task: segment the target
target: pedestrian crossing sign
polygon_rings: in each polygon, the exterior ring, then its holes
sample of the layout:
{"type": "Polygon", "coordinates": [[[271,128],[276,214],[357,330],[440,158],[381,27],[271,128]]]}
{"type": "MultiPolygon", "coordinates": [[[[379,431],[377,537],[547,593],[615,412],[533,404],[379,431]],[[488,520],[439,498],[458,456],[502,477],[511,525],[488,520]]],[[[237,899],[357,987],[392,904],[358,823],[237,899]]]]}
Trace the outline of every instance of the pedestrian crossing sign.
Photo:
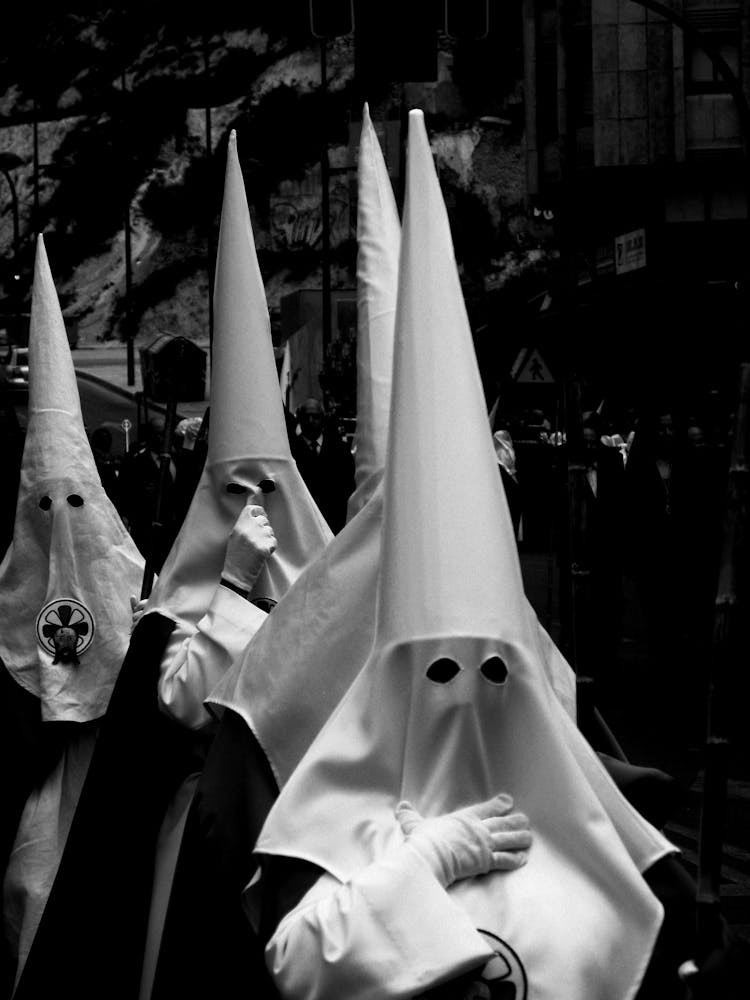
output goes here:
{"type": "Polygon", "coordinates": [[[553,385],[556,381],[538,349],[534,348],[528,348],[520,350],[511,370],[511,377],[518,383],[542,385],[553,385]]]}

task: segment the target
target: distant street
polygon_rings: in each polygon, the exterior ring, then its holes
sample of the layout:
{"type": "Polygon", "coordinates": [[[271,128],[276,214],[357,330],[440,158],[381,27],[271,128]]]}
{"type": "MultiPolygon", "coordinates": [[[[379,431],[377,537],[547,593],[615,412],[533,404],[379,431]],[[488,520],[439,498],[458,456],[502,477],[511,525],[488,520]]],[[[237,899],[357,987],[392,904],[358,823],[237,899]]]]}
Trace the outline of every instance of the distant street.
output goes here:
{"type": "Polygon", "coordinates": [[[85,426],[89,432],[104,423],[113,433],[113,451],[120,452],[125,435],[121,428],[122,420],[130,419],[134,434],[137,418],[137,414],[135,402],[105,387],[82,378],[77,378],[85,426]]]}
{"type": "MultiPolygon", "coordinates": [[[[121,426],[123,420],[127,418],[132,423],[131,443],[137,420],[137,411],[135,402],[104,386],[80,377],[77,380],[85,427],[89,432],[103,424],[109,428],[113,435],[113,453],[118,454],[124,450],[124,432],[121,426]]],[[[21,424],[25,427],[27,419],[27,404],[25,400],[15,406],[21,424]]]]}

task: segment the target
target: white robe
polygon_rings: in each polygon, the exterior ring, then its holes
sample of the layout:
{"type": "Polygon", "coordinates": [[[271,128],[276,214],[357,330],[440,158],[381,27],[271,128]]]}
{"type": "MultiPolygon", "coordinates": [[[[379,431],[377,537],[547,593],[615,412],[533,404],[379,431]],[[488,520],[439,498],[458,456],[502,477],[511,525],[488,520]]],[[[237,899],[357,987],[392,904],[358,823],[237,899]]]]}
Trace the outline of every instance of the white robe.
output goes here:
{"type": "Polygon", "coordinates": [[[43,784],[29,795],[23,811],[3,882],[3,919],[5,933],[13,954],[17,957],[16,985],[20,978],[43,914],[59,865],[95,745],[98,726],[93,724],[79,730],[68,742],[58,762],[43,784]]]}
{"type": "MultiPolygon", "coordinates": [[[[400,844],[344,883],[324,872],[296,907],[281,920],[266,948],[266,962],[283,1000],[328,1000],[334,996],[354,1000],[405,1000],[470,971],[482,968],[495,954],[464,910],[451,899],[416,852],[400,844]]],[[[248,909],[253,909],[254,896],[260,885],[247,889],[248,909]]]]}

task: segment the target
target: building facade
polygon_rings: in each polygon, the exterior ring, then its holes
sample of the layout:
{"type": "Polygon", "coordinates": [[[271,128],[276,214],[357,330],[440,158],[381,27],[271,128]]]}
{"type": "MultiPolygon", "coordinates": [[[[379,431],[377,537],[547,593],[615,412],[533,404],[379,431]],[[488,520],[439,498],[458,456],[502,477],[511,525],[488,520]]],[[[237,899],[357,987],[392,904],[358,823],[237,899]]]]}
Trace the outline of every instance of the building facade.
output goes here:
{"type": "Polygon", "coordinates": [[[748,270],[748,176],[750,32],[750,2],[740,0],[523,0],[526,116],[526,163],[529,200],[557,218],[565,296],[558,295],[579,330],[581,355],[599,359],[602,374],[636,390],[676,406],[711,390],[732,391],[737,361],[745,355],[748,270]]]}

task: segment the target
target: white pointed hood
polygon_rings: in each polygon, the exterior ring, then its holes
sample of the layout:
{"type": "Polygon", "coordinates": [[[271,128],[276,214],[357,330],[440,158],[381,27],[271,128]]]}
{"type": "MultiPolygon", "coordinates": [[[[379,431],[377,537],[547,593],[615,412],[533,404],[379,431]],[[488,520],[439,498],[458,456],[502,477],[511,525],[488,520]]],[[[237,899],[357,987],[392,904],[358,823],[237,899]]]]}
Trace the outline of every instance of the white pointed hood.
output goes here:
{"type": "Polygon", "coordinates": [[[211,411],[206,464],[188,513],[153,591],[146,611],[157,611],[187,626],[195,626],[210,604],[222,570],[229,535],[242,508],[249,501],[265,506],[279,545],[255,585],[252,597],[279,600],[307,563],[322,550],[333,536],[297,470],[291,455],[280,394],[264,288],[256,254],[249,212],[234,130],[229,139],[214,294],[214,332],[211,377],[211,411]],[[259,484],[266,479],[274,483],[274,491],[253,497],[259,484]],[[231,492],[243,486],[245,492],[231,492]]]}
{"type": "Polygon", "coordinates": [[[448,223],[420,111],[411,113],[394,363],[393,400],[386,473],[382,556],[374,643],[369,659],[285,785],[258,839],[257,852],[306,858],[345,881],[403,837],[392,812],[400,799],[409,798],[424,815],[437,815],[506,790],[530,819],[535,840],[525,868],[456,884],[450,892],[482,928],[506,940],[526,966],[533,995],[630,998],[648,960],[662,917],[662,909],[639,873],[673,847],[627,805],[561,706],[544,669],[549,653],[523,594],[516,546],[486,420],[474,351],[457,275],[448,223]]]}
{"type": "Polygon", "coordinates": [[[386,166],[366,103],[363,114],[358,161],[357,277],[358,291],[357,376],[357,425],[355,437],[355,491],[349,499],[347,511],[349,520],[360,510],[372,494],[384,468],[390,407],[394,328],[398,280],[398,264],[401,233],[397,207],[386,166]]]}
{"type": "MultiPolygon", "coordinates": [[[[208,699],[211,704],[233,710],[246,721],[265,751],[278,783],[282,787],[365,662],[371,650],[375,627],[376,586],[381,557],[382,487],[389,424],[400,227],[390,182],[377,138],[365,104],[359,159],[359,283],[357,476],[359,485],[349,504],[350,521],[315,562],[308,567],[208,699]]],[[[545,650],[544,663],[554,689],[570,716],[575,719],[575,680],[570,668],[530,610],[545,650]]]]}
{"type": "Polygon", "coordinates": [[[13,540],[0,567],[0,658],[19,684],[40,699],[44,720],[87,721],[103,716],[129,642],[131,620],[130,595],[140,593],[144,562],[102,486],[83,424],[77,385],[65,328],[42,236],[37,243],[29,338],[29,385],[28,422],[20,480],[13,540]]]}

